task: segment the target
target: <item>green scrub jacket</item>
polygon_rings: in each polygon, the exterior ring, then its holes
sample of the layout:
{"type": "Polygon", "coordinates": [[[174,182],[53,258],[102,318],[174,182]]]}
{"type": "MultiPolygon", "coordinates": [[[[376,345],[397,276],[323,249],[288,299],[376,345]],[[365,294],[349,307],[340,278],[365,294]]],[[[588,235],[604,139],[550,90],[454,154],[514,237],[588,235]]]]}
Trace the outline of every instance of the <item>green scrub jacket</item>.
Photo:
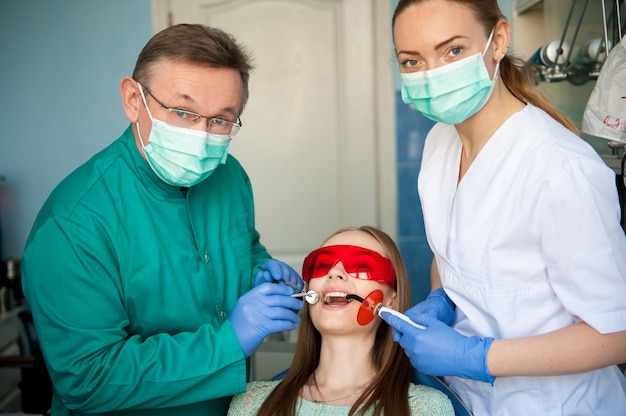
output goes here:
{"type": "Polygon", "coordinates": [[[209,416],[226,414],[231,395],[246,390],[246,359],[228,318],[239,297],[250,289],[257,266],[270,257],[261,243],[255,227],[251,184],[243,168],[232,156],[202,183],[187,189],[169,186],[159,179],[139,154],[130,126],[121,137],[63,180],[52,193],[39,213],[27,242],[22,263],[24,291],[32,311],[39,340],[54,384],[53,415],[162,415],[209,416]]]}

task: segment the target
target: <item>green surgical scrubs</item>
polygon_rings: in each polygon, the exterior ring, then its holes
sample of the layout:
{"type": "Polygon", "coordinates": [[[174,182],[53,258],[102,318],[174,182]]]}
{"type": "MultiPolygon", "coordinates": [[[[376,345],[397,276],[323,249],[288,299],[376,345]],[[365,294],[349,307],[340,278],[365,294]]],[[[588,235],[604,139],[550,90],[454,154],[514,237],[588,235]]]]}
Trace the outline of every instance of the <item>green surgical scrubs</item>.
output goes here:
{"type": "Polygon", "coordinates": [[[22,265],[24,292],[32,310],[38,337],[54,384],[53,415],[162,415],[209,416],[226,414],[231,395],[246,390],[246,360],[228,318],[239,297],[250,289],[257,266],[270,257],[261,243],[255,227],[251,184],[243,168],[232,156],[203,182],[190,188],[171,187],[159,179],[140,155],[130,126],[121,137],[63,180],[52,193],[39,213],[27,242],[22,265]]]}

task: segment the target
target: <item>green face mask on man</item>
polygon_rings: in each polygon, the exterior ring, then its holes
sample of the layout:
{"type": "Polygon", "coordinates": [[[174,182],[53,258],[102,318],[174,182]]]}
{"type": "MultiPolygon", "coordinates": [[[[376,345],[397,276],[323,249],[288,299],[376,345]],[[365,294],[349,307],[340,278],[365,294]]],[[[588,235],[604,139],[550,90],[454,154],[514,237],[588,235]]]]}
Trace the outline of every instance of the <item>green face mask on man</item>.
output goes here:
{"type": "Polygon", "coordinates": [[[154,118],[149,110],[141,84],[138,83],[143,102],[152,121],[152,126],[147,145],[142,139],[138,122],[137,129],[142,147],[148,163],[151,168],[160,179],[172,186],[189,187],[196,185],[212,174],[219,165],[225,163],[228,155],[229,144],[232,139],[231,135],[223,135],[213,134],[206,131],[175,126],[154,118]]]}

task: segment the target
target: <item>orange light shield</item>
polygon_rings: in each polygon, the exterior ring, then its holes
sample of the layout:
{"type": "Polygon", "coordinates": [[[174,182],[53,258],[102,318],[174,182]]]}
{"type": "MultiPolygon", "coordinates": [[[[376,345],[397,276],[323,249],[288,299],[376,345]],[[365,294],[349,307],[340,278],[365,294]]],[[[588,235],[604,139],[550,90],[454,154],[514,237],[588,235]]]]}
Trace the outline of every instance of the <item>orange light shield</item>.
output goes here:
{"type": "Polygon", "coordinates": [[[377,306],[382,303],[384,296],[382,291],[377,289],[371,292],[363,301],[361,305],[357,314],[357,321],[361,326],[365,326],[374,320],[377,306]]]}

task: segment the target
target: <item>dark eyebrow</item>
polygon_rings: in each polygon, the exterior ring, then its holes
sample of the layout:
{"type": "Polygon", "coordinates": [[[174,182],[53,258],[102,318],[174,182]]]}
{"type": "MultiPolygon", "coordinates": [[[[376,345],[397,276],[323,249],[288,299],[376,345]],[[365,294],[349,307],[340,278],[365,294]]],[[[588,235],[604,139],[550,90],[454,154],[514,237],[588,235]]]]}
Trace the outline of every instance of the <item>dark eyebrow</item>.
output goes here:
{"type": "MultiPolygon", "coordinates": [[[[434,49],[436,50],[440,49],[458,39],[463,39],[467,38],[466,36],[456,35],[448,39],[443,41],[436,45],[434,49]]],[[[420,53],[412,51],[399,50],[398,52],[397,50],[397,55],[399,55],[403,53],[411,55],[421,55],[420,53]]]]}
{"type": "Polygon", "coordinates": [[[466,36],[456,35],[436,45],[435,48],[436,50],[441,48],[452,42],[457,40],[458,39],[462,39],[467,38],[466,36]]]}
{"type": "Polygon", "coordinates": [[[174,99],[181,99],[188,103],[196,103],[196,100],[192,97],[186,94],[175,94],[171,97],[174,99]]]}

